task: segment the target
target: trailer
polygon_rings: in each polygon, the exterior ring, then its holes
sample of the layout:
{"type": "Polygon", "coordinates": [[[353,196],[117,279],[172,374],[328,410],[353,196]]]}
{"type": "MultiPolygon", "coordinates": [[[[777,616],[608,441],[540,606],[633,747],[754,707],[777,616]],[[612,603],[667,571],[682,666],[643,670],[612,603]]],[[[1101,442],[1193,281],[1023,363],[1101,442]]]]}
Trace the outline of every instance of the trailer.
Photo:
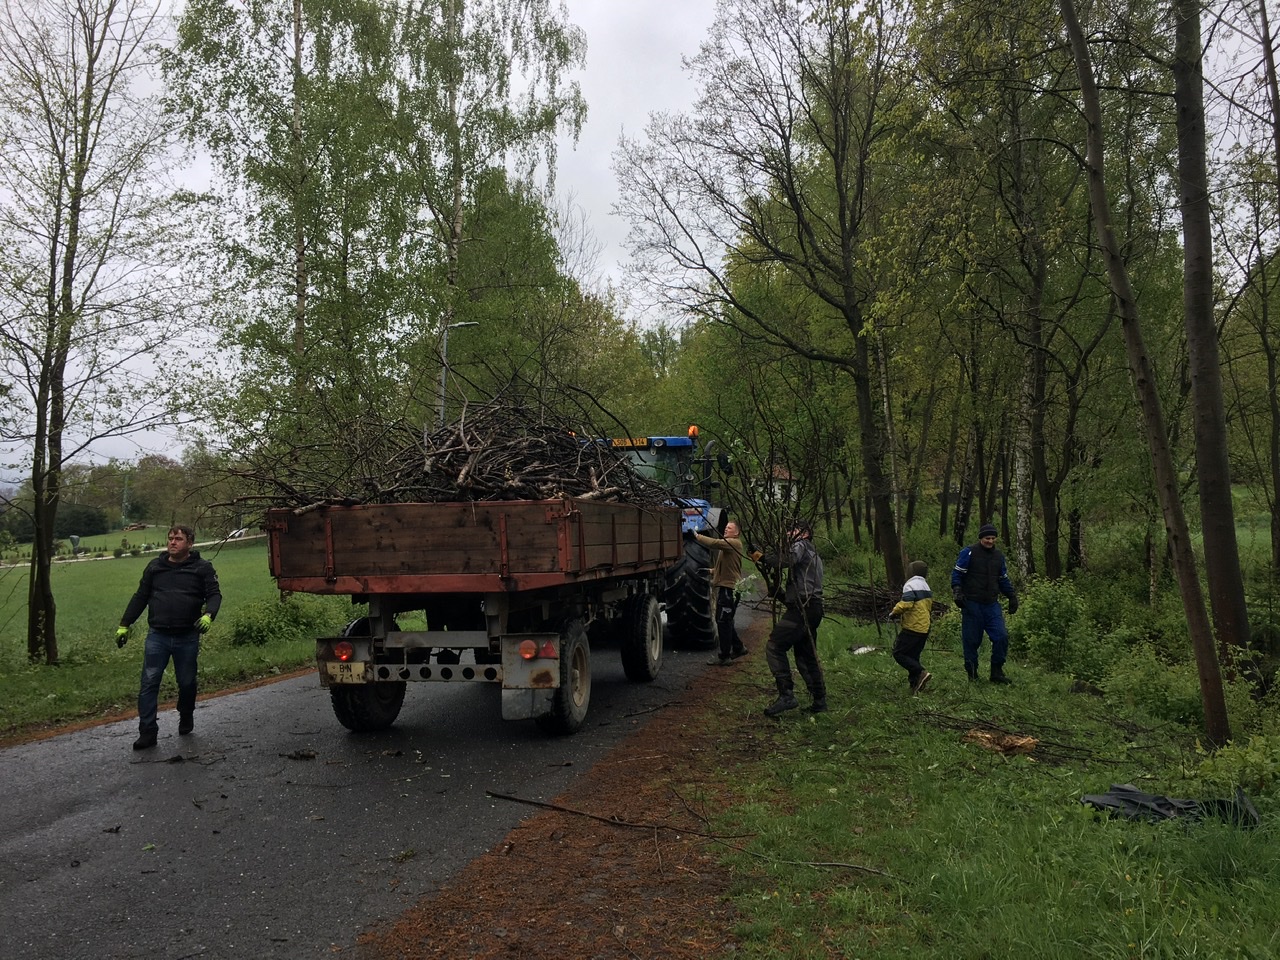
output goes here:
{"type": "Polygon", "coordinates": [[[475,683],[499,686],[503,719],[532,719],[551,734],[573,734],[583,725],[590,703],[593,647],[616,646],[627,678],[635,683],[653,681],[660,671],[663,649],[661,603],[666,575],[684,560],[683,509],[567,497],[545,500],[338,505],[268,510],[264,526],[269,539],[269,569],[282,593],[345,595],[368,606],[368,614],[350,622],[340,636],[316,639],[317,671],[339,721],[354,732],[384,729],[397,719],[410,683],[475,683]]]}

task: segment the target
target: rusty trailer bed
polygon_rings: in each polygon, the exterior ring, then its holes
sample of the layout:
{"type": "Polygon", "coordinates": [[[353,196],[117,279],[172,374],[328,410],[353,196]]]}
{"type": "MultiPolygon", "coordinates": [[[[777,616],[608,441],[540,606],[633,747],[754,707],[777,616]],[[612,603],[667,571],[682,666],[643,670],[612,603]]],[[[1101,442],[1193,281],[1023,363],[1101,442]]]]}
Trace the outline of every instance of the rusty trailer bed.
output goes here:
{"type": "Polygon", "coordinates": [[[264,527],[269,535],[269,568],[281,591],[344,595],[514,592],[650,573],[666,569],[683,555],[680,509],[563,498],[537,501],[419,503],[328,506],[300,512],[287,509],[269,510],[264,527]]]}

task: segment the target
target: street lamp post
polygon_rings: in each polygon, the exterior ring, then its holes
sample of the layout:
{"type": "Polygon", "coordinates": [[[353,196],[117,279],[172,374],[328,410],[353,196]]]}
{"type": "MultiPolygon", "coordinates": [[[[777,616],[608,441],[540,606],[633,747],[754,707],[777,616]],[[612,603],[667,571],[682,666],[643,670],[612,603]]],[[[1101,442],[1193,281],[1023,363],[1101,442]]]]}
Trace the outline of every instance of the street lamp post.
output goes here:
{"type": "Polygon", "coordinates": [[[441,343],[441,368],[437,408],[437,429],[442,429],[445,422],[446,393],[448,364],[447,355],[448,334],[450,330],[465,327],[471,327],[479,325],[477,321],[461,321],[446,325],[443,329],[441,343]]]}

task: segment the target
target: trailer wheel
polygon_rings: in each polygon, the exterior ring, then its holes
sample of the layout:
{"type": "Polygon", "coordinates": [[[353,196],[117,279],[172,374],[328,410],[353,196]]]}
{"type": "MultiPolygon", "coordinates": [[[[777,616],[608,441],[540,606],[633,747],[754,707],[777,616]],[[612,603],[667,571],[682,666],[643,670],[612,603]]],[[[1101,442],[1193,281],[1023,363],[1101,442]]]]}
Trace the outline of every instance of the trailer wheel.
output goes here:
{"type": "Polygon", "coordinates": [[[591,674],[590,651],[585,627],[582,620],[575,618],[563,623],[560,635],[560,685],[554,696],[551,712],[537,718],[538,725],[547,732],[558,735],[574,734],[581,727],[587,715],[591,692],[591,674]]]}
{"type": "MultiPolygon", "coordinates": [[[[330,687],[331,703],[336,717],[343,726],[354,732],[370,732],[386,729],[394,723],[402,707],[406,691],[406,682],[399,681],[368,684],[343,684],[330,687]]],[[[369,618],[357,618],[344,627],[343,636],[370,636],[369,618]]],[[[393,622],[392,629],[399,629],[393,622]]]]}
{"type": "Polygon", "coordinates": [[[718,630],[715,618],[714,597],[710,574],[711,561],[710,550],[695,541],[685,543],[685,552],[679,564],[669,570],[666,576],[664,590],[668,626],[674,642],[700,649],[713,649],[718,647],[718,630]]]}
{"type": "Polygon", "coordinates": [[[662,660],[663,644],[661,615],[659,601],[651,594],[640,594],[627,599],[622,618],[623,637],[621,647],[621,661],[627,679],[633,682],[651,682],[658,676],[662,660]]]}

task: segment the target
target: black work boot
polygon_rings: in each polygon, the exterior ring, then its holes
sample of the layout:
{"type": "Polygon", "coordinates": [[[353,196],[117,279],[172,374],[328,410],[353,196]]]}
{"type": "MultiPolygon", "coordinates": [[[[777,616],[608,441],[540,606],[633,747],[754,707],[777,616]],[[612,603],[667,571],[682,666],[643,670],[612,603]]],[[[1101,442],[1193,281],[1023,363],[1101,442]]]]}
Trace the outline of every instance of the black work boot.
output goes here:
{"type": "Polygon", "coordinates": [[[966,663],[965,666],[966,672],[970,681],[978,681],[978,668],[976,664],[972,664],[966,663]]]}
{"type": "Polygon", "coordinates": [[[157,731],[153,730],[151,731],[140,731],[139,735],[132,746],[134,750],[141,750],[155,747],[157,744],[157,731]]]}
{"type": "Polygon", "coordinates": [[[1003,665],[992,665],[990,676],[990,681],[995,684],[1010,685],[1013,681],[1004,674],[1003,669],[1003,665]]]}
{"type": "Polygon", "coordinates": [[[194,727],[194,722],[193,713],[182,713],[179,720],[178,731],[179,735],[185,735],[191,733],[194,727]]]}
{"type": "Polygon", "coordinates": [[[828,711],[827,698],[824,696],[819,698],[815,698],[811,705],[807,709],[809,713],[814,714],[823,713],[828,711]]]}
{"type": "Polygon", "coordinates": [[[771,717],[779,715],[784,712],[798,708],[799,704],[797,699],[792,691],[781,691],[776,700],[764,710],[765,715],[771,717]]]}

